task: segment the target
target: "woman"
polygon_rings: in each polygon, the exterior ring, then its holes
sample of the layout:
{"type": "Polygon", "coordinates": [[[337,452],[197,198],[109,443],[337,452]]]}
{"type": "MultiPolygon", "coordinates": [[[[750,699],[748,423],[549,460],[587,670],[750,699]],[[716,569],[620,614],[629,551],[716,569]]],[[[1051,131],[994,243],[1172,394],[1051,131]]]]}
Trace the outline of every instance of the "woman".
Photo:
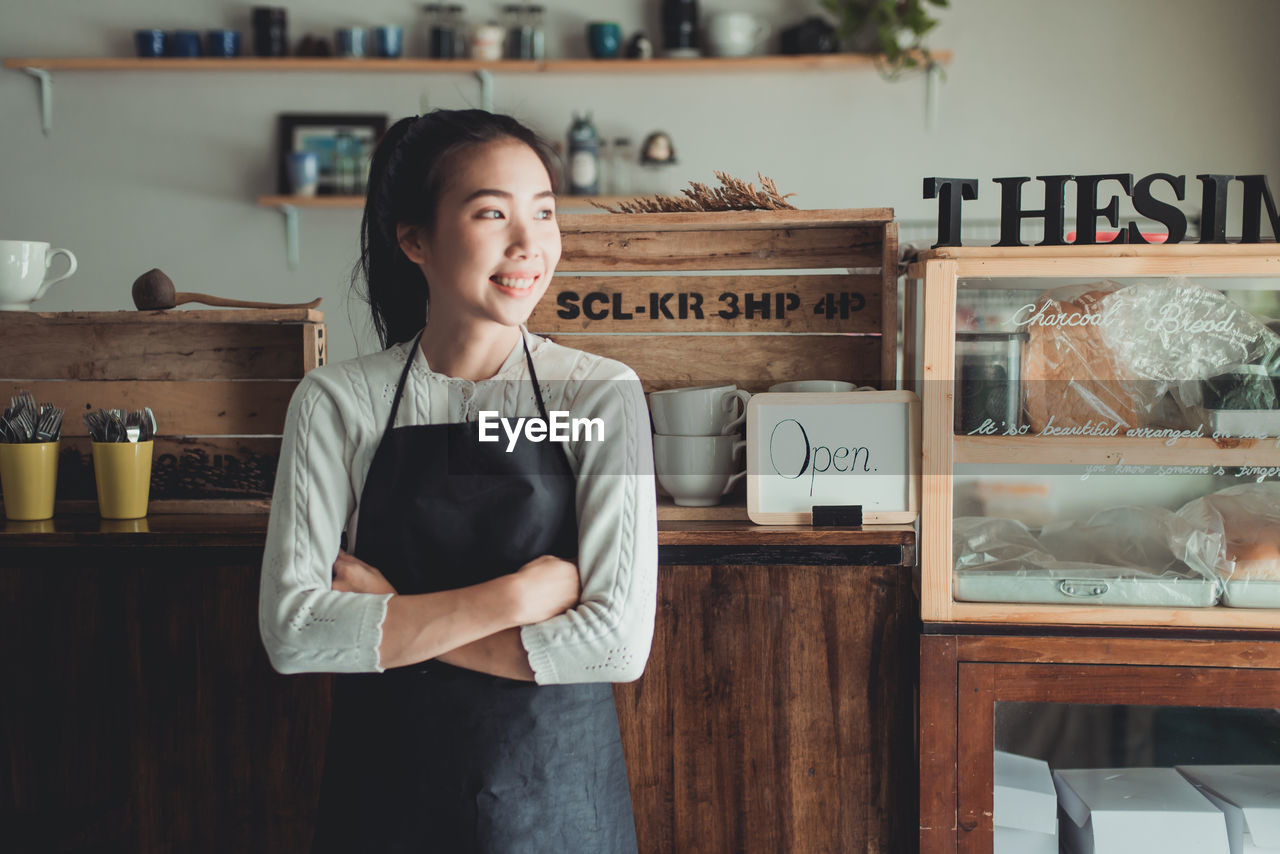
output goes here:
{"type": "Polygon", "coordinates": [[[291,399],[278,470],[261,585],[260,626],[272,665],[282,673],[336,671],[334,706],[314,851],[634,852],[634,826],[610,683],[637,679],[650,651],[656,594],[656,516],[647,413],[637,376],[622,364],[559,346],[522,327],[549,284],[560,254],[551,161],[546,144],[513,119],[478,111],[438,111],[393,125],[375,151],[363,224],[361,265],[375,327],[387,350],[309,372],[291,399]],[[564,442],[484,438],[478,418],[550,418],[556,410],[603,425],[564,442]]]}

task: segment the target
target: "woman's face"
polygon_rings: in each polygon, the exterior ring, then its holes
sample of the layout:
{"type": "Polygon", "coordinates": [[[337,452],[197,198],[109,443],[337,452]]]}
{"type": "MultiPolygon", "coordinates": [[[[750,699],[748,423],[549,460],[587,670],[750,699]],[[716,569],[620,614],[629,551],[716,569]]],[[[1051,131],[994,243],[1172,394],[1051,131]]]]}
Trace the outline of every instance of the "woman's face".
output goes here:
{"type": "Polygon", "coordinates": [[[555,199],[548,173],[540,158],[528,145],[512,139],[479,145],[459,155],[439,201],[433,230],[411,237],[407,246],[402,231],[402,246],[410,258],[420,264],[429,284],[432,317],[442,311],[450,322],[482,320],[513,327],[526,322],[539,298],[546,292],[561,252],[561,236],[555,217],[555,199]]]}

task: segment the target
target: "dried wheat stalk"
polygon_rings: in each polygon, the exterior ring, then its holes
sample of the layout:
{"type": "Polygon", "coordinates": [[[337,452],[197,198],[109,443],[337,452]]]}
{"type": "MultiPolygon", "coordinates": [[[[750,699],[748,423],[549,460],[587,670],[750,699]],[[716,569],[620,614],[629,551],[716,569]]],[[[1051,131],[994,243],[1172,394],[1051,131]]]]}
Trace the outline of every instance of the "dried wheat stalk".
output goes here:
{"type": "Polygon", "coordinates": [[[683,197],[658,194],[648,197],[640,197],[611,206],[592,201],[594,206],[612,213],[645,213],[747,210],[796,210],[795,206],[786,200],[795,193],[780,194],[773,180],[757,172],[762,188],[758,190],[753,185],[719,171],[714,171],[722,186],[713,187],[697,182],[690,182],[690,187],[682,190],[683,197]]]}

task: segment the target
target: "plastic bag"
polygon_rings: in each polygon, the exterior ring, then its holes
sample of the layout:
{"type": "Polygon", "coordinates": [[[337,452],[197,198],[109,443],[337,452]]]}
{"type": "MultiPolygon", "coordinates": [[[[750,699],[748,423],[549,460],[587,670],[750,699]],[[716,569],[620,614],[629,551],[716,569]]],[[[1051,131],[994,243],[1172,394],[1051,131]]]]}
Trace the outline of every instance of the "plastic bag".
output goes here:
{"type": "Polygon", "coordinates": [[[967,601],[1186,607],[1207,607],[1217,603],[1222,588],[1216,570],[1222,547],[1221,535],[1197,526],[1162,507],[1134,506],[1105,509],[1087,520],[1058,522],[1048,525],[1037,535],[1015,520],[975,517],[959,517],[953,522],[954,598],[967,601]]]}
{"type": "MultiPolygon", "coordinates": [[[[1236,395],[1230,408],[1271,408],[1277,402],[1273,388],[1269,393],[1271,367],[1280,363],[1280,337],[1257,318],[1214,289],[1178,277],[1126,286],[1113,280],[1046,291],[1023,319],[1029,337],[1023,368],[1027,410],[1032,429],[1038,433],[1062,429],[1198,428],[1206,401],[1219,402],[1223,393],[1236,395]],[[1241,365],[1261,365],[1265,380],[1237,381],[1241,365]],[[1216,377],[1216,385],[1205,384],[1216,377]]],[[[1076,435],[1108,435],[1102,432],[1081,432],[1076,435]]]]}
{"type": "Polygon", "coordinates": [[[1218,537],[1221,543],[1214,567],[1225,584],[1223,600],[1227,606],[1280,608],[1280,483],[1251,483],[1234,486],[1192,501],[1182,507],[1177,515],[1192,525],[1218,537]]]}
{"type": "Polygon", "coordinates": [[[1136,284],[1116,290],[1103,301],[1112,322],[1102,326],[1102,337],[1114,355],[1141,377],[1173,383],[1203,380],[1235,365],[1260,363],[1272,357],[1280,345],[1280,338],[1260,320],[1218,291],[1177,276],[1162,282],[1136,284]]]}

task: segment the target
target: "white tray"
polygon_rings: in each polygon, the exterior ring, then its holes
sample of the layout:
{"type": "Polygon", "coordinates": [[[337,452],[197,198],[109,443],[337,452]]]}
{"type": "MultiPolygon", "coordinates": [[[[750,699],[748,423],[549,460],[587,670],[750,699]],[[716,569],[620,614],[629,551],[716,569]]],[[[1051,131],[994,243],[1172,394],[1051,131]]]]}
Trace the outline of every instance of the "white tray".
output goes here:
{"type": "Polygon", "coordinates": [[[1280,582],[1262,580],[1242,579],[1226,582],[1222,603],[1228,607],[1243,608],[1280,608],[1280,582]]]}
{"type": "Polygon", "coordinates": [[[1086,570],[1028,568],[1022,571],[970,569],[953,572],[953,597],[959,601],[1040,604],[1106,605],[1180,607],[1211,607],[1218,601],[1218,585],[1215,581],[1198,576],[1139,577],[1122,575],[1124,569],[1118,568],[1109,574],[1092,567],[1086,570]]]}

